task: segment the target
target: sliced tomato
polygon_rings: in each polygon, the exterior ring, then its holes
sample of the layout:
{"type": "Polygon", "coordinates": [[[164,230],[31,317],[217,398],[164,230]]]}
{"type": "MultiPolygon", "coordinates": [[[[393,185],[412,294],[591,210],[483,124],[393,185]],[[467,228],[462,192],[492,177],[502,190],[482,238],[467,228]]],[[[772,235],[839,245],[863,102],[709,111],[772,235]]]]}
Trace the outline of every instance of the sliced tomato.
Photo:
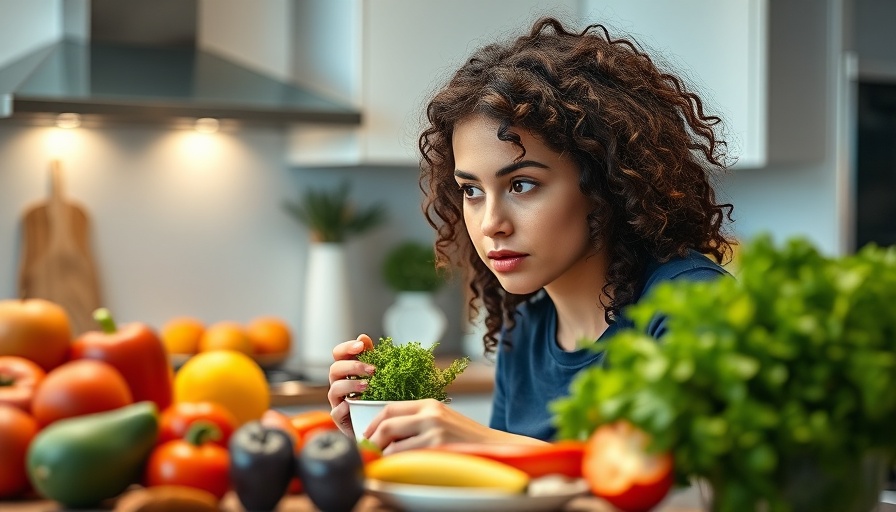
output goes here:
{"type": "Polygon", "coordinates": [[[650,510],[666,496],[674,481],[672,456],[668,453],[648,453],[647,448],[650,442],[649,435],[628,422],[621,421],[600,426],[590,437],[586,445],[583,463],[583,474],[593,494],[609,502],[619,509],[628,512],[642,512],[650,510]]]}
{"type": "Polygon", "coordinates": [[[435,447],[435,449],[475,455],[487,458],[510,465],[527,473],[530,477],[535,478],[551,474],[558,474],[573,478],[578,478],[582,476],[582,469],[585,443],[576,441],[562,441],[548,444],[475,443],[448,443],[435,447]]]}

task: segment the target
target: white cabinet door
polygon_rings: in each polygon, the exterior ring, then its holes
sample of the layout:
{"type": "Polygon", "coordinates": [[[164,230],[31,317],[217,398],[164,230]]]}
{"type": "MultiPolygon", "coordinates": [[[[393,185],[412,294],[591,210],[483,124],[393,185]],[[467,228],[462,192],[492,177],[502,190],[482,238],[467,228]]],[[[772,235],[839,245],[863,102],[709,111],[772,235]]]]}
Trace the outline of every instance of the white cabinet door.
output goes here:
{"type": "Polygon", "coordinates": [[[322,5],[312,8],[302,0],[307,13],[320,16],[317,21],[298,21],[318,34],[308,45],[336,49],[328,60],[315,65],[311,57],[302,61],[309,69],[295,71],[298,77],[314,75],[317,89],[338,91],[342,98],[358,102],[362,112],[361,128],[338,128],[298,125],[291,130],[288,158],[290,163],[298,166],[359,165],[416,165],[418,161],[416,145],[428,97],[449,78],[449,74],[477,47],[503,35],[515,35],[529,26],[539,15],[555,15],[574,20],[578,12],[578,0],[371,0],[343,2],[339,10],[322,5]],[[340,83],[326,84],[326,77],[339,77],[340,83]],[[342,72],[333,69],[321,71],[325,65],[343,67],[342,72]],[[356,59],[360,60],[360,72],[352,72],[356,59]],[[346,48],[345,40],[353,39],[355,47],[346,48]],[[360,30],[360,37],[351,30],[360,30]]]}
{"type": "Polygon", "coordinates": [[[631,34],[659,62],[667,64],[695,87],[711,113],[716,113],[722,118],[726,128],[722,135],[728,143],[729,154],[738,158],[737,167],[752,167],[764,165],[767,158],[766,138],[767,128],[767,48],[768,0],[582,0],[582,15],[585,22],[605,24],[613,35],[631,34]]]}

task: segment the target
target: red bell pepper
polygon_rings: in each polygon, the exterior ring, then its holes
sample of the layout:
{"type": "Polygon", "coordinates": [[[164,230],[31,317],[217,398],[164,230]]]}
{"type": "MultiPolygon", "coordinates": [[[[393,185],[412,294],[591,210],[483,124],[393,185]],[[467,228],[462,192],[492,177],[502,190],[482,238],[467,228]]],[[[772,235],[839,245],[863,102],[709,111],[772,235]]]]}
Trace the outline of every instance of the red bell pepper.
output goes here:
{"type": "Polygon", "coordinates": [[[173,397],[173,371],[168,359],[167,353],[162,342],[152,329],[145,324],[136,322],[117,328],[108,310],[101,307],[94,313],[94,317],[100,325],[102,330],[86,332],[73,341],[71,348],[72,359],[84,358],[104,361],[117,369],[124,377],[130,389],[135,402],[149,400],[155,402],[159,410],[164,410],[171,404],[173,397]]]}

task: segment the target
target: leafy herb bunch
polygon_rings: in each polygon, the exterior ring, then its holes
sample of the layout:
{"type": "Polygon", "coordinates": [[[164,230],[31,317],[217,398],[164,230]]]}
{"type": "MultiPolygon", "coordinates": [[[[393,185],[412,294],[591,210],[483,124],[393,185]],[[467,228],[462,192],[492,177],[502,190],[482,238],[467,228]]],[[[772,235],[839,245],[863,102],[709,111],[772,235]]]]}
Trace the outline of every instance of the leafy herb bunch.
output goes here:
{"type": "Polygon", "coordinates": [[[764,235],[743,250],[739,277],[709,283],[669,282],[626,312],[636,325],[599,348],[607,350],[607,366],[585,369],[573,381],[570,395],[551,403],[561,438],[584,438],[601,424],[625,418],[653,436],[653,450],[672,450],[679,478],[702,477],[713,483],[715,497],[714,510],[746,511],[764,502],[771,511],[802,510],[848,510],[849,490],[817,478],[844,476],[858,489],[868,454],[881,454],[888,460],[896,451],[896,285],[896,250],[868,246],[855,255],[836,258],[824,257],[807,241],[795,238],[778,248],[764,235]],[[668,331],[659,343],[642,333],[651,317],[658,313],[668,315],[668,331]],[[828,508],[798,506],[800,490],[828,508]]]}
{"type": "Polygon", "coordinates": [[[358,359],[365,363],[373,365],[376,369],[368,381],[368,387],[359,398],[363,400],[413,400],[431,398],[441,401],[448,399],[446,387],[467,368],[469,361],[466,357],[454,360],[446,369],[440,369],[436,366],[433,351],[438,344],[433,344],[429,349],[425,348],[418,342],[410,342],[398,345],[393,344],[392,338],[386,337],[379,340],[374,347],[359,354],[358,359]]]}
{"type": "Polygon", "coordinates": [[[290,216],[310,230],[314,241],[329,243],[342,243],[355,234],[361,234],[382,224],[387,218],[387,211],[384,205],[376,204],[364,209],[356,209],[349,199],[350,187],[349,182],[343,182],[337,189],[330,191],[310,189],[297,200],[285,200],[282,205],[290,216]]]}

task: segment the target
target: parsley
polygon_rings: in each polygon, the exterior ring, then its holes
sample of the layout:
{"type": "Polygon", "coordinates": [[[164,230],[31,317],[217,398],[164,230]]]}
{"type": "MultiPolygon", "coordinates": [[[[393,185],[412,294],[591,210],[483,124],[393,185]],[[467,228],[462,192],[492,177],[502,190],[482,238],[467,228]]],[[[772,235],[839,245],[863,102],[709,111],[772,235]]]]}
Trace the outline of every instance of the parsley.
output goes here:
{"type": "MultiPolygon", "coordinates": [[[[551,403],[560,438],[586,438],[598,425],[626,418],[653,436],[652,450],[672,450],[679,478],[700,477],[711,481],[715,495],[714,511],[757,510],[756,504],[765,503],[768,510],[855,510],[863,477],[869,475],[869,453],[891,458],[896,452],[896,303],[896,248],[884,249],[871,245],[851,256],[825,257],[806,240],[794,238],[779,248],[765,235],[743,249],[738,278],[704,282],[673,281],[657,287],[651,295],[626,311],[637,326],[596,347],[606,349],[608,366],[584,369],[573,381],[569,396],[551,403]],[[657,312],[668,316],[668,332],[659,343],[642,333],[648,322],[657,312]],[[800,484],[800,478],[813,480],[813,485],[800,484]],[[834,479],[845,475],[845,483],[834,479]]],[[[876,501],[875,489],[870,488],[872,502],[863,508],[870,509],[876,501]]],[[[886,465],[874,467],[878,480],[886,465]]]]}
{"type": "Polygon", "coordinates": [[[460,374],[465,370],[469,362],[467,357],[456,359],[446,369],[439,369],[435,363],[433,351],[438,344],[433,344],[429,349],[423,348],[419,342],[410,342],[398,345],[393,344],[391,337],[381,338],[373,348],[359,354],[358,359],[363,362],[372,365],[376,368],[374,374],[368,378],[368,387],[359,398],[363,400],[413,400],[431,398],[442,401],[448,398],[446,388],[460,374]]]}

